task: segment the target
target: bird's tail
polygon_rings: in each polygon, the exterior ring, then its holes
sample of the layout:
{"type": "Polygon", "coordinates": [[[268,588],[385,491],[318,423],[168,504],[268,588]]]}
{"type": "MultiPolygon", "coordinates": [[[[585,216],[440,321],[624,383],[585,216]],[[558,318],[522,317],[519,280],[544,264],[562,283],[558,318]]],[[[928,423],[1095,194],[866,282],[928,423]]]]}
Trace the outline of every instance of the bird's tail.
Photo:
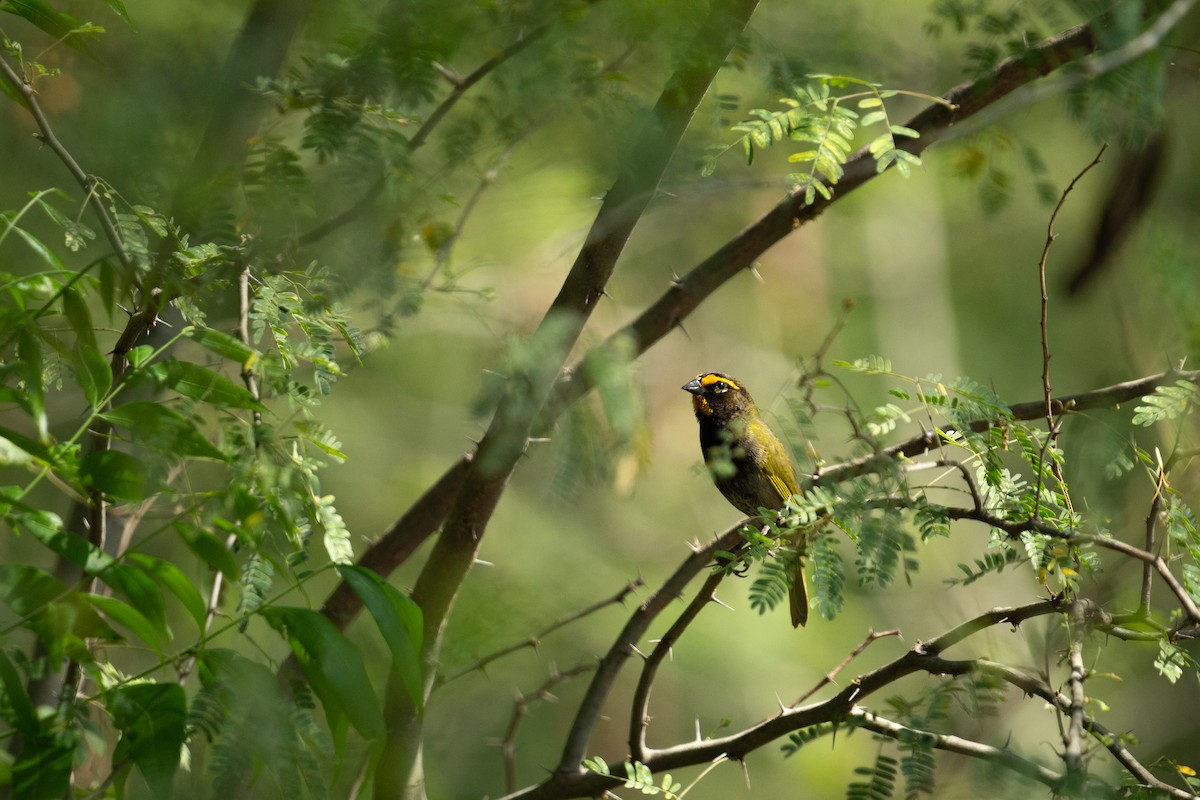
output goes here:
{"type": "Polygon", "coordinates": [[[805,560],[802,550],[795,555],[793,580],[789,593],[789,603],[792,625],[796,627],[804,626],[808,620],[809,610],[808,592],[804,572],[805,560]]]}

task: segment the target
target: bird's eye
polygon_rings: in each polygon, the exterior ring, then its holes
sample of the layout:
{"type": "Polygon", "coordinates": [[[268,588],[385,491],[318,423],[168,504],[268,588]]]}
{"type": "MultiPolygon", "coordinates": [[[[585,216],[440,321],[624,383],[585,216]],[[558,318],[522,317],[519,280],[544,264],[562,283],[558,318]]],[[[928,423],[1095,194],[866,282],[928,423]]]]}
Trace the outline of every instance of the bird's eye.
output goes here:
{"type": "Polygon", "coordinates": [[[724,393],[730,388],[728,384],[722,381],[713,384],[712,389],[715,393],[724,393]]]}

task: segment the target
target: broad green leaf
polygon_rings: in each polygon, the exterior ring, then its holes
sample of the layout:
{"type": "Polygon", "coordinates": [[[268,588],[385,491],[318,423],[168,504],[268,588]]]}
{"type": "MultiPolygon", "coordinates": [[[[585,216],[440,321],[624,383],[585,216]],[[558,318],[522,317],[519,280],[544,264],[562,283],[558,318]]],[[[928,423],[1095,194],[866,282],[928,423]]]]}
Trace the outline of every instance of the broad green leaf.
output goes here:
{"type": "Polygon", "coordinates": [[[200,592],[188,577],[175,565],[169,561],[142,553],[133,552],[126,555],[126,562],[136,565],[152,575],[178,599],[195,622],[199,630],[203,630],[204,623],[207,612],[207,606],[200,592]]]}
{"type": "Polygon", "coordinates": [[[5,427],[0,426],[0,438],[9,442],[22,452],[43,462],[51,462],[51,453],[39,443],[5,427]]]}
{"type": "Polygon", "coordinates": [[[86,573],[94,575],[111,566],[114,562],[111,556],[93,545],[83,536],[67,532],[64,528],[61,520],[55,513],[36,510],[11,509],[7,516],[11,524],[27,532],[59,556],[83,569],[86,573]]]}
{"type": "Polygon", "coordinates": [[[378,700],[371,688],[360,653],[337,629],[329,619],[318,613],[305,608],[273,606],[265,608],[261,612],[270,624],[286,636],[307,678],[320,699],[332,727],[336,728],[338,719],[344,715],[365,739],[372,740],[381,738],[385,732],[384,720],[378,700]]]}
{"type": "Polygon", "coordinates": [[[266,411],[266,407],[247,390],[221,375],[203,366],[189,362],[171,359],[162,365],[165,370],[165,385],[185,396],[207,402],[221,408],[237,408],[266,411]]]}
{"type": "Polygon", "coordinates": [[[109,362],[94,344],[79,340],[71,356],[72,369],[88,403],[94,407],[100,406],[112,385],[112,370],[109,362]]]}
{"type": "Polygon", "coordinates": [[[118,639],[117,635],[78,594],[70,590],[62,582],[40,569],[26,565],[0,564],[0,599],[20,618],[20,624],[36,633],[45,645],[50,657],[56,659],[67,655],[79,659],[86,659],[87,649],[84,643],[85,638],[118,639]]]}
{"type": "Polygon", "coordinates": [[[165,608],[161,592],[151,577],[140,569],[116,561],[113,565],[98,575],[101,580],[122,596],[147,619],[157,632],[157,636],[168,643],[173,637],[167,622],[165,608]]]}
{"type": "Polygon", "coordinates": [[[221,572],[229,580],[235,582],[240,581],[240,570],[234,557],[222,540],[209,531],[196,527],[189,527],[176,526],[188,547],[211,568],[221,572]]]}
{"type": "Polygon", "coordinates": [[[90,312],[84,299],[75,288],[71,287],[64,290],[62,298],[64,315],[79,341],[88,343],[95,347],[96,343],[90,312]]]}
{"type": "Polygon", "coordinates": [[[372,571],[358,566],[337,566],[338,573],[359,596],[376,623],[392,655],[394,668],[415,706],[421,710],[424,696],[424,681],[420,658],[423,636],[423,621],[420,608],[409,598],[372,571]]]}
{"type": "Polygon", "coordinates": [[[133,441],[157,451],[180,457],[190,457],[226,460],[225,454],[207,439],[192,422],[163,404],[146,401],[137,401],[120,405],[100,415],[120,428],[128,430],[133,441]]]}
{"type": "Polygon", "coordinates": [[[44,406],[43,362],[41,345],[29,329],[23,327],[19,332],[17,338],[20,373],[23,379],[25,394],[25,404],[33,418],[41,441],[48,441],[48,424],[44,406]]]}
{"type": "Polygon", "coordinates": [[[150,464],[127,453],[115,449],[88,453],[81,461],[79,467],[80,478],[92,488],[116,500],[136,502],[145,499],[159,490],[162,485],[156,470],[150,464]]]}
{"type": "Polygon", "coordinates": [[[64,40],[66,44],[82,52],[90,54],[90,49],[84,39],[76,32],[80,31],[91,32],[98,29],[94,26],[86,26],[68,14],[56,10],[43,0],[6,0],[0,9],[24,18],[56,40],[64,40]]]}
{"type": "Polygon", "coordinates": [[[10,228],[17,233],[36,254],[52,268],[64,272],[68,271],[66,265],[56,253],[32,234],[21,228],[14,225],[10,228]]]}
{"type": "Polygon", "coordinates": [[[259,353],[254,348],[237,338],[231,335],[218,330],[197,325],[192,328],[188,335],[202,346],[215,354],[244,366],[258,357],[259,353]]]}
{"type": "Polygon", "coordinates": [[[156,626],[139,611],[123,601],[112,597],[89,593],[81,594],[101,614],[131,632],[158,652],[163,652],[168,642],[164,638],[156,626]]]}
{"type": "Polygon", "coordinates": [[[104,0],[104,2],[128,24],[132,27],[132,23],[125,6],[121,0],[104,0]]]}
{"type": "Polygon", "coordinates": [[[111,715],[114,727],[121,731],[121,737],[112,754],[112,769],[116,770],[127,761],[131,761],[142,772],[155,798],[164,798],[172,796],[172,780],[180,764],[181,753],[186,737],[187,703],[184,689],[176,683],[140,683],[120,686],[106,696],[106,707],[111,715]]]}

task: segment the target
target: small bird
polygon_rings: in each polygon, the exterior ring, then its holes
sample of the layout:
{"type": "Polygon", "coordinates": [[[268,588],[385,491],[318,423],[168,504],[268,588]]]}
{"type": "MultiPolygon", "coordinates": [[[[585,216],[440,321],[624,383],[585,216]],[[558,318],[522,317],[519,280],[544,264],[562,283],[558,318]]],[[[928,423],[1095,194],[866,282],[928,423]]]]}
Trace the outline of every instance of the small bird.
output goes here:
{"type": "MultiPolygon", "coordinates": [[[[758,517],[760,508],[780,509],[790,497],[800,493],[794,466],[784,446],[763,420],[750,394],[736,379],[720,373],[703,373],[680,388],[693,395],[693,406],[699,425],[702,454],[717,487],[728,501],[743,514],[758,517]]],[[[803,558],[799,558],[789,595],[791,618],[794,627],[804,626],[808,617],[808,601],[803,558]]]]}

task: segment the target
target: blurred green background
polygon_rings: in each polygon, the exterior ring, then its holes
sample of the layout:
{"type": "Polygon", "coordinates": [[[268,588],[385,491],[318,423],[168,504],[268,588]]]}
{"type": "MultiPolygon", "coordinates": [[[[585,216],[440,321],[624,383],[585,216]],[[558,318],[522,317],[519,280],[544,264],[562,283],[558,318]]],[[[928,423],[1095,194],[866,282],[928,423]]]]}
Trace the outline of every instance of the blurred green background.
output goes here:
{"type": "MultiPolygon", "coordinates": [[[[635,384],[645,411],[636,435],[608,473],[580,474],[570,463],[568,420],[528,452],[491,523],[481,557],[454,609],[442,668],[452,672],[616,591],[636,576],[656,588],[689,551],[738,519],[702,471],[690,403],[678,387],[702,370],[732,373],[749,385],[778,432],[795,431],[784,398],[849,299],[854,305],[827,358],[885,355],[900,374],[969,376],[1012,403],[1041,397],[1038,267],[1052,205],[1037,193],[1041,182],[1056,196],[1100,149],[1093,129],[1060,94],[1009,106],[993,127],[951,132],[908,180],[889,172],[833,206],[731,281],[637,363],[635,384]],[[1044,170],[1030,170],[1026,151],[1036,152],[1044,170]]],[[[363,222],[327,238],[307,255],[338,274],[356,320],[376,345],[324,401],[318,415],[337,433],[350,460],[323,472],[323,491],[334,495],[360,552],[483,432],[486,372],[503,370],[512,339],[531,332],[552,299],[629,144],[633,119],[654,100],[680,43],[671,31],[698,12],[691,3],[643,5],[629,0],[587,8],[478,88],[478,98],[456,109],[363,222]],[[487,171],[496,173],[470,214],[435,291],[423,295],[419,314],[393,316],[389,304],[433,264],[420,232],[428,225],[452,225],[487,171]],[[597,98],[567,96],[557,75],[572,49],[595,60],[621,60],[597,98]],[[528,128],[515,148],[493,131],[455,128],[508,103],[528,128]]],[[[746,68],[722,71],[584,335],[592,345],[627,323],[681,275],[779,200],[785,191],[787,144],[761,155],[748,168],[733,149],[705,179],[696,165],[704,147],[734,140],[727,126],[753,108],[777,108],[772,82],[783,63],[795,71],[844,74],[937,96],[970,76],[965,47],[979,32],[928,34],[936,2],[796,3],[768,0],[751,20],[746,68]],[[736,95],[736,109],[720,109],[717,95],[736,95]]],[[[830,672],[870,630],[900,629],[904,637],[879,640],[837,679],[840,683],[992,605],[1028,602],[1044,592],[1022,567],[957,590],[943,583],[983,550],[987,531],[962,524],[951,539],[924,545],[912,583],[878,592],[847,583],[846,611],[793,632],[781,613],[760,616],[748,606],[745,580],[729,580],[718,593],[726,604],[703,613],[662,670],[651,700],[651,747],[736,730],[773,714],[830,672]]],[[[1051,376],[1056,393],[1080,391],[1159,371],[1190,356],[1195,337],[1200,164],[1189,134],[1199,107],[1196,52],[1179,48],[1163,64],[1165,165],[1150,206],[1105,269],[1080,293],[1068,295],[1065,281],[1084,256],[1125,146],[1116,132],[1102,164],[1083,178],[1058,217],[1048,263],[1051,376]]],[[[130,28],[97,1],[62,4],[75,17],[103,23],[94,60],[60,46],[40,57],[63,73],[38,85],[57,132],[79,161],[135,202],[161,202],[195,148],[213,77],[246,13],[246,2],[129,2],[130,28]]],[[[498,748],[518,693],[604,652],[647,587],[627,599],[437,691],[427,710],[426,774],[433,799],[502,795],[503,767],[498,748]]],[[[689,798],[824,797],[842,794],[854,767],[871,762],[879,745],[862,732],[810,745],[788,760],[773,746],[711,772],[689,798]]],[[[1074,488],[1119,538],[1139,538],[1152,487],[1142,478],[1107,484],[1101,476],[1128,415],[1100,414],[1069,421],[1064,435],[1074,488]]],[[[1147,761],[1160,754],[1195,763],[1196,722],[1162,680],[1132,683],[1096,678],[1088,688],[1113,707],[1100,718],[1114,731],[1134,730],[1147,761]]],[[[34,140],[27,113],[7,102],[0,118],[3,208],[20,207],[26,191],[69,183],[59,163],[34,140]]],[[[554,766],[588,676],[554,686],[557,702],[536,702],[522,725],[517,760],[521,785],[539,780],[554,766]]],[[[315,5],[287,61],[294,70],[356,36],[381,4],[330,2],[315,5]]],[[[1012,632],[993,630],[951,655],[976,653],[1065,675],[1057,660],[1065,642],[1044,619],[1012,632]]],[[[513,29],[486,30],[483,3],[458,3],[439,23],[453,44],[446,66],[466,74],[516,35],[513,29]]],[[[1010,731],[1043,747],[1024,756],[1050,758],[1060,743],[1052,714],[1011,694],[1001,717],[968,722],[961,732],[1002,744],[1010,731]]],[[[626,752],[629,695],[639,665],[630,663],[588,751],[616,763],[626,752]]],[[[792,436],[791,447],[833,464],[848,455],[846,422],[829,413],[819,417],[811,443],[792,436]]],[[[939,797],[979,797],[980,767],[942,754],[939,797]]],[[[1127,564],[1086,589],[1115,610],[1136,606],[1137,574],[1127,564]]],[[[1153,648],[1101,649],[1092,670],[1149,674],[1153,648]]],[[[220,644],[281,659],[286,645],[258,620],[220,644]]],[[[369,657],[379,693],[387,654],[368,622],[351,633],[369,657]]],[[[889,380],[846,376],[863,407],[888,403],[889,380]]],[[[301,134],[295,119],[264,107],[263,130],[293,141],[301,134]]],[[[0,22],[30,53],[50,44],[16,17],[0,22]]],[[[354,195],[338,183],[338,165],[310,163],[332,197],[354,195]]],[[[318,605],[333,585],[327,574],[308,583],[297,601],[318,605]]],[[[424,559],[420,553],[392,577],[407,589],[424,559]]],[[[1196,45],[1194,13],[1172,41],[1196,45]]],[[[991,796],[1013,796],[1029,788],[1006,778],[991,796]]],[[[892,113],[901,120],[924,104],[901,98],[892,113]]],[[[9,272],[23,269],[12,246],[0,252],[9,272]]],[[[1056,12],[1064,27],[1086,16],[1066,6],[1056,12]]],[[[1180,687],[1191,709],[1200,698],[1194,681],[1180,687]]],[[[413,14],[436,14],[433,4],[415,3],[413,14]]],[[[650,641],[672,620],[670,612],[651,630],[650,641]]],[[[916,420],[894,438],[920,430],[916,420]]]]}

